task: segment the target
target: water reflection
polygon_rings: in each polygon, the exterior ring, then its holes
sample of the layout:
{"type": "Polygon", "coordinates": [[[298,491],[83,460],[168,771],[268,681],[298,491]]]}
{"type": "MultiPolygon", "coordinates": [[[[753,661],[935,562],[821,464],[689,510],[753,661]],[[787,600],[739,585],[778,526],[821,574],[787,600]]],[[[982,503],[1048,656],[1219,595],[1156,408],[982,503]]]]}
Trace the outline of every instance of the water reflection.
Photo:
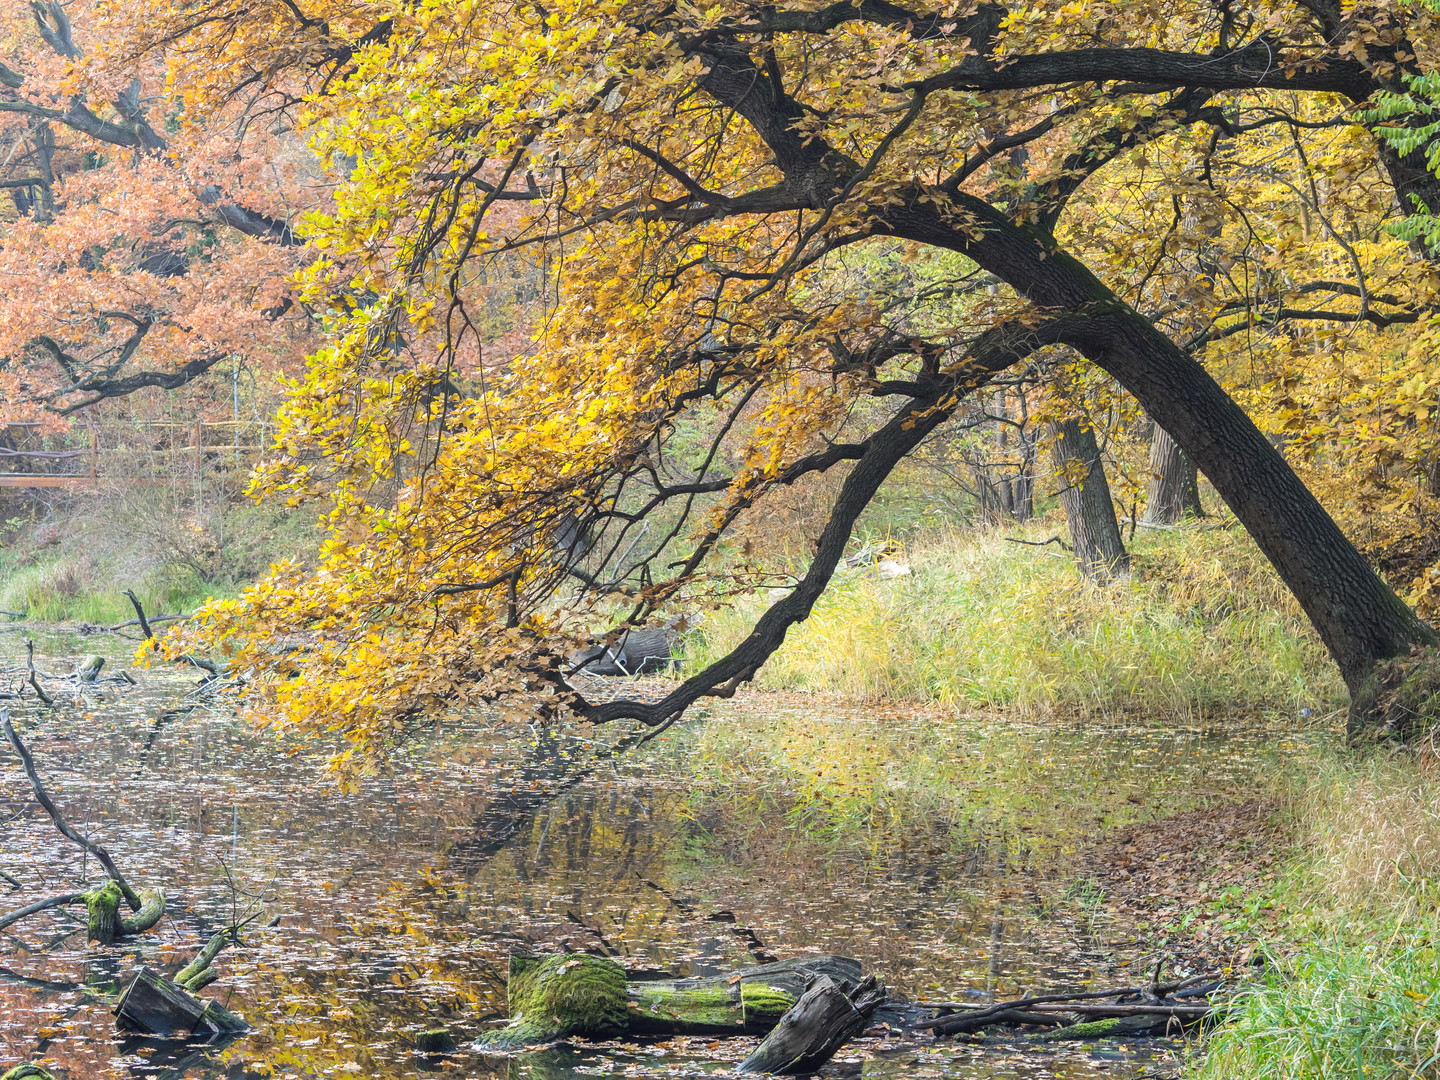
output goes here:
{"type": "MultiPolygon", "coordinates": [[[[822,797],[801,777],[754,768],[759,750],[741,746],[717,767],[712,736],[687,731],[617,758],[607,750],[620,731],[505,739],[474,723],[404,752],[389,773],[340,796],[323,775],[331,746],[289,746],[238,724],[225,707],[186,700],[194,676],[154,670],[129,692],[102,691],[16,716],[68,817],[103,841],[133,881],[166,889],[172,905],[157,930],[104,954],[87,948],[79,926],[42,915],[0,936],[0,1064],[43,1057],[66,1077],[417,1077],[440,1069],[451,1075],[568,1080],[594,1073],[691,1075],[724,1069],[750,1047],[676,1042],[621,1051],[566,1047],[499,1060],[467,1050],[439,1058],[414,1049],[419,1032],[443,1024],[463,1046],[504,1016],[505,959],[512,943],[601,950],[631,968],[697,975],[813,950],[857,956],[910,996],[1084,985],[1113,975],[1107,925],[1060,919],[1052,905],[1058,851],[1140,792],[1180,787],[1197,800],[1244,788],[1286,752],[1254,731],[1219,726],[1210,732],[1063,731],[997,720],[970,727],[901,715],[883,718],[888,737],[908,723],[938,759],[980,761],[954,780],[952,799],[839,826],[853,808],[822,797]],[[223,978],[206,992],[254,1024],[257,1032],[224,1048],[117,1040],[105,999],[141,962],[171,972],[261,896],[266,923],[218,961],[223,978]],[[989,739],[1021,746],[1034,791],[1006,780],[1003,797],[964,778],[986,775],[989,739]],[[1104,774],[1104,790],[1058,793],[1057,767],[1104,774]]],[[[1059,1050],[884,1049],[877,1044],[831,1066],[836,1075],[927,1077],[1116,1075],[1137,1068],[1137,1055],[1059,1050]]],[[[0,822],[0,867],[24,883],[0,904],[5,909],[97,876],[97,869],[30,807],[17,761],[0,758],[0,822]]],[[[866,767],[889,769],[874,715],[826,715],[818,708],[751,697],[707,721],[749,731],[760,715],[785,726],[779,745],[824,739],[843,750],[857,786],[866,767]]],[[[41,651],[53,658],[97,651],[94,640],[52,639],[41,651]]],[[[109,649],[121,664],[128,646],[109,649]]]]}

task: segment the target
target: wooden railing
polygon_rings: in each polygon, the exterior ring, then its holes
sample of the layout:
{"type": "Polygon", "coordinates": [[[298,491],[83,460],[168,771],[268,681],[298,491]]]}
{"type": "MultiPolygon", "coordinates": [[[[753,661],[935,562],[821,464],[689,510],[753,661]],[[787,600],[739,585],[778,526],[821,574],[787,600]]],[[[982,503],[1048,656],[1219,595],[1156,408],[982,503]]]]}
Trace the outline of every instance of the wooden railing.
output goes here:
{"type": "MultiPolygon", "coordinates": [[[[140,423],[132,430],[152,434],[158,431],[186,432],[183,442],[172,437],[168,446],[128,447],[101,447],[92,427],[89,449],[60,450],[9,450],[0,446],[0,488],[53,488],[94,486],[109,475],[101,463],[124,455],[133,462],[141,458],[190,457],[196,475],[206,468],[221,465],[229,454],[235,467],[249,467],[266,448],[264,440],[266,424],[251,420],[181,423],[162,421],[140,423]],[[83,462],[84,472],[6,472],[6,464],[23,459],[30,460],[83,462]],[[205,438],[208,430],[230,429],[233,435],[227,440],[205,438]],[[240,442],[241,433],[250,438],[240,442]],[[260,441],[249,441],[258,434],[260,441]]],[[[135,470],[126,470],[123,474],[110,477],[147,485],[176,483],[178,478],[135,475],[135,470]]],[[[6,423],[0,420],[0,427],[35,427],[32,423],[6,423]]]]}

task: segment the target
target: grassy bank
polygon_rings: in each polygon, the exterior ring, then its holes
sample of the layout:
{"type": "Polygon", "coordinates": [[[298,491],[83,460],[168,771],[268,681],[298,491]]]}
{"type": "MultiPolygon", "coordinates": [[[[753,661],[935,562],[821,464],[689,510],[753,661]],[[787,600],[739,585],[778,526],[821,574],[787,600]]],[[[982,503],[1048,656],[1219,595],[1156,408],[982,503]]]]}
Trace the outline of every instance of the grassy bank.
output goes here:
{"type": "Polygon", "coordinates": [[[1339,752],[1311,757],[1290,801],[1298,847],[1267,900],[1282,917],[1258,936],[1267,961],[1258,982],[1240,996],[1231,1019],[1220,1027],[1188,1073],[1194,1080],[1363,1078],[1440,1077],[1440,817],[1440,778],[1432,755],[1411,753],[1363,757],[1339,752]]]}
{"type": "MultiPolygon", "coordinates": [[[[1010,542],[1000,533],[959,535],[935,540],[897,557],[910,563],[912,574],[886,581],[866,568],[839,574],[806,622],[792,629],[782,649],[761,669],[761,687],[835,692],[854,699],[927,701],[955,707],[999,707],[1029,711],[1059,707],[1093,713],[1142,711],[1183,718],[1239,708],[1286,711],[1329,709],[1342,701],[1343,687],[1295,602],[1248,536],[1239,530],[1209,529],[1201,531],[1141,531],[1132,541],[1136,572],[1128,582],[1101,589],[1081,581],[1070,558],[1053,545],[1042,548],[1010,542]]],[[[759,596],[708,617],[690,655],[697,668],[727,651],[745,635],[769,597],[759,596]]],[[[1024,537],[1043,541],[1046,532],[1024,537]]]]}
{"type": "Polygon", "coordinates": [[[34,519],[13,518],[0,529],[0,609],[40,622],[110,624],[134,617],[133,609],[122,590],[134,590],[150,614],[192,611],[212,597],[232,597],[265,572],[273,561],[286,556],[313,557],[318,534],[307,515],[252,505],[221,490],[197,511],[194,505],[174,503],[169,490],[156,488],[133,492],[109,491],[96,496],[82,508],[60,508],[53,516],[34,519]]]}
{"type": "MultiPolygon", "coordinates": [[[[1160,936],[1184,934],[1192,919],[1220,930],[1221,940],[1253,942],[1261,958],[1234,1009],[1185,1068],[1191,1080],[1440,1078],[1440,772],[1433,749],[1363,754],[1340,747],[1331,720],[1346,698],[1332,666],[1293,601],[1249,540],[1236,530],[1141,534],[1133,544],[1137,572],[1130,582],[1104,590],[1084,585],[1068,559],[994,535],[951,537],[903,553],[913,573],[885,582],[872,569],[845,573],[759,675],[761,687],[837,694],[830,719],[818,723],[804,709],[705,733],[698,745],[709,772],[702,803],[731,832],[761,829],[760,799],[784,804],[787,828],[829,834],[840,847],[895,850],[895,836],[940,821],[956,836],[987,831],[987,820],[1008,820],[1012,830],[995,838],[1011,860],[1060,857],[1075,846],[1061,823],[1078,821],[1098,840],[1131,823],[1162,830],[1170,815],[1205,814],[1205,799],[1253,799],[1280,815],[1260,872],[1217,897],[1213,889],[1183,905],[1161,898],[1160,936]],[[1239,717],[1256,725],[1256,756],[1231,796],[1188,776],[1162,732],[1181,733],[1201,717],[1239,717]],[[933,704],[933,718],[894,723],[885,722],[886,701],[933,704]],[[998,726],[982,713],[997,706],[1008,716],[998,726]]],[[[691,663],[702,664],[739,641],[768,597],[756,597],[738,609],[708,617],[691,663]]]]}

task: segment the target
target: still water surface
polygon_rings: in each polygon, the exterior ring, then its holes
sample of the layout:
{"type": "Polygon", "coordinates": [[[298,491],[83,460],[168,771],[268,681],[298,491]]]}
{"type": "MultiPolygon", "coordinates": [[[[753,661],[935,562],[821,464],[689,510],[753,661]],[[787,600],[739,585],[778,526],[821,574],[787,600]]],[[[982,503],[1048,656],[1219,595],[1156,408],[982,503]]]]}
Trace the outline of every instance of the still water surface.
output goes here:
{"type": "MultiPolygon", "coordinates": [[[[945,718],[752,694],[618,759],[603,751],[620,732],[541,738],[487,730],[479,721],[404,751],[392,772],[340,794],[324,772],[330,746],[285,744],[240,722],[226,703],[195,699],[193,674],[150,669],[135,687],[109,686],[38,709],[32,697],[8,704],[68,819],[107,847],[133,883],[166,889],[169,911],[155,931],[108,952],[87,948],[82,925],[45,913],[0,933],[0,1071],[17,1061],[43,1059],[69,1080],[133,1077],[506,1077],[510,1080],[570,1080],[587,1075],[676,1076],[722,1072],[749,1048],[742,1042],[556,1048],[506,1059],[482,1056],[470,1042],[503,1018],[506,959],[511,945],[605,949],[629,968],[703,974],[818,950],[856,956],[903,994],[934,1000],[1035,988],[1063,989],[1131,982],[1127,930],[1065,897],[1064,855],[1108,825],[1191,804],[1248,797],[1300,744],[1238,721],[1221,726],[1043,725],[996,718],[945,718]],[[223,1048],[119,1040],[105,999],[142,963],[173,972],[217,929],[254,914],[244,946],[221,954],[221,979],[205,992],[253,1023],[256,1032],[223,1048]],[[975,765],[972,787],[941,803],[909,802],[905,815],[874,802],[858,824],[814,793],[828,766],[791,753],[778,772],[749,769],[760,751],[737,734],[768,725],[784,744],[825,743],[884,771],[886,748],[902,737],[945,760],[994,753],[1004,769],[975,765]],[[462,1049],[433,1058],[412,1049],[417,1032],[447,1025],[462,1049]]],[[[873,1041],[826,1071],[878,1080],[1132,1076],[1172,1072],[1165,1042],[1050,1048],[891,1045],[873,1041]]],[[[0,885],[0,912],[97,878],[97,866],[61,837],[32,802],[17,759],[5,749],[0,768],[0,866],[25,886],[0,885]]],[[[62,672],[98,641],[57,635],[40,641],[41,666],[62,672]]],[[[112,666],[128,667],[130,644],[101,640],[112,666]]],[[[0,637],[0,661],[24,657],[21,638],[0,637]]],[[[908,779],[885,781],[899,800],[908,779]]]]}

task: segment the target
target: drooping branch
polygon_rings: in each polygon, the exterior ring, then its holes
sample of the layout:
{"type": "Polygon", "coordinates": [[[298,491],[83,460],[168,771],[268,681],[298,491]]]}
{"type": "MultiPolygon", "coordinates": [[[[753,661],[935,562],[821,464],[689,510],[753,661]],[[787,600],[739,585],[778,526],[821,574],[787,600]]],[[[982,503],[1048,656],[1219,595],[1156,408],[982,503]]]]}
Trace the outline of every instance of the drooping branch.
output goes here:
{"type": "Polygon", "coordinates": [[[860,444],[863,449],[841,487],[816,546],[815,558],[796,586],[762,614],[749,635],[734,650],[689,679],[656,704],[622,700],[591,704],[580,700],[575,710],[586,719],[598,723],[631,718],[652,727],[668,726],[701,697],[732,695],[740,684],[749,680],[782,643],[791,625],[806,620],[844,554],[854,523],[896,465],[951,415],[965,397],[1042,346],[1056,342],[1075,329],[1067,317],[1032,326],[1013,322],[991,330],[972,346],[967,361],[931,381],[928,396],[908,401],[888,422],[860,444]]]}

